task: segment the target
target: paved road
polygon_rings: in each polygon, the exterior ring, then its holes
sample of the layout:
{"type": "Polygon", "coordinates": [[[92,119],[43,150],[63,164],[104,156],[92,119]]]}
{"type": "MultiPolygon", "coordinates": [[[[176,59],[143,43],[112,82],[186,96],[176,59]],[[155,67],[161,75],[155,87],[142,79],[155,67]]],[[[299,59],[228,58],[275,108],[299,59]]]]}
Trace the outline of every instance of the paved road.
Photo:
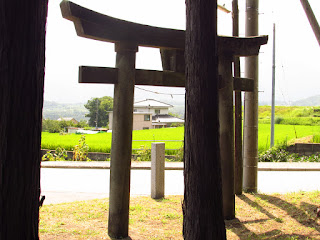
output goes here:
{"type": "MultiPolygon", "coordinates": [[[[57,203],[108,197],[109,193],[109,185],[110,169],[75,169],[53,168],[41,168],[41,182],[42,194],[46,196],[45,204],[57,203]]],[[[262,193],[271,193],[276,192],[283,193],[304,190],[302,191],[320,190],[320,171],[259,171],[258,178],[258,191],[262,193]]],[[[131,196],[142,195],[150,195],[151,190],[150,175],[150,170],[131,170],[131,196]]],[[[166,170],[165,177],[165,195],[183,195],[183,170],[166,170]]]]}

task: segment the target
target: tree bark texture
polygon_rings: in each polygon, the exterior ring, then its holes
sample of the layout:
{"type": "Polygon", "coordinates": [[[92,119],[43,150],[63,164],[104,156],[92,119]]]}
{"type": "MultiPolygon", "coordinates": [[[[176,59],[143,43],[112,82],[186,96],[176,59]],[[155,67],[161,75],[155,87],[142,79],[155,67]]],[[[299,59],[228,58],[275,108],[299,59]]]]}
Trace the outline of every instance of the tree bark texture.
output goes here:
{"type": "Polygon", "coordinates": [[[218,70],[217,47],[217,1],[205,0],[186,0],[187,21],[186,36],[186,50],[185,54],[186,64],[186,106],[185,139],[185,165],[184,178],[185,186],[183,210],[184,215],[183,226],[183,234],[185,239],[225,239],[226,237],[222,205],[222,193],[221,170],[219,146],[218,89],[218,70]]]}
{"type": "Polygon", "coordinates": [[[47,10],[47,0],[21,1],[2,0],[0,4],[0,189],[1,193],[0,200],[0,239],[21,240],[38,239],[40,180],[40,159],[41,129],[43,98],[44,71],[45,59],[45,29],[47,10]]]}

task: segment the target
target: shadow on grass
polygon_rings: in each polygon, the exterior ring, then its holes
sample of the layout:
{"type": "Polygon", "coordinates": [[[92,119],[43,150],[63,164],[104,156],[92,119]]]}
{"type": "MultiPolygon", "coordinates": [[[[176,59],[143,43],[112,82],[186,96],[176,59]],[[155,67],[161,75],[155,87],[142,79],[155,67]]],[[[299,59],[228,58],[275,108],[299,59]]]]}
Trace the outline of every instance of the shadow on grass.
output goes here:
{"type": "Polygon", "coordinates": [[[315,229],[316,231],[320,232],[320,227],[314,220],[311,216],[315,216],[315,212],[313,211],[318,207],[315,205],[303,202],[300,204],[301,208],[299,208],[292,204],[277,197],[268,195],[260,194],[260,198],[277,207],[287,212],[287,214],[298,222],[306,227],[311,227],[315,229]]]}
{"type": "MultiPolygon", "coordinates": [[[[247,228],[247,225],[251,224],[255,224],[264,223],[270,220],[273,220],[279,222],[283,221],[272,214],[264,207],[258,202],[252,200],[245,195],[242,195],[238,198],[247,204],[251,207],[266,215],[258,219],[245,221],[241,221],[237,218],[232,220],[225,221],[226,225],[226,228],[236,234],[238,238],[242,240],[249,239],[310,239],[310,236],[303,235],[297,234],[289,234],[285,233],[278,229],[273,230],[259,234],[254,233],[247,228]]],[[[314,211],[318,206],[309,203],[301,202],[299,208],[292,204],[277,197],[269,195],[261,194],[255,194],[255,199],[259,199],[264,201],[286,212],[290,217],[294,219],[298,222],[306,227],[311,228],[320,233],[320,226],[316,222],[311,216],[316,216],[314,211]]]]}

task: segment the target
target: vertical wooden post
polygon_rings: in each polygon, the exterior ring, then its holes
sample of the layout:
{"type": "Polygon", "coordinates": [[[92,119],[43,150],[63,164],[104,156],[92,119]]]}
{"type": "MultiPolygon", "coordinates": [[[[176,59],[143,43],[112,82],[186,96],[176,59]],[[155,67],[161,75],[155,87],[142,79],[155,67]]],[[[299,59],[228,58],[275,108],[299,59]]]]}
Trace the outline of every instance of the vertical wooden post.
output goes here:
{"type": "Polygon", "coordinates": [[[161,143],[160,142],[156,143],[152,143],[151,150],[151,198],[155,199],[159,199],[164,197],[165,189],[165,143],[161,143]]]}
{"type": "MultiPolygon", "coordinates": [[[[240,195],[242,194],[243,182],[243,168],[242,145],[242,106],[241,91],[235,91],[234,95],[235,97],[235,194],[240,195]]],[[[239,19],[238,0],[233,0],[232,4],[233,24],[233,36],[239,36],[239,19]]],[[[241,77],[240,68],[240,61],[239,57],[234,57],[234,77],[241,77]]]]}
{"type": "Polygon", "coordinates": [[[111,162],[110,173],[110,188],[109,211],[108,233],[111,238],[118,239],[122,239],[128,237],[129,212],[130,190],[130,175],[132,148],[132,135],[133,113],[134,90],[135,80],[135,57],[138,50],[137,44],[120,42],[115,44],[115,51],[117,52],[116,63],[116,68],[118,68],[118,82],[114,87],[113,129],[112,136],[111,162]]]}
{"type": "Polygon", "coordinates": [[[320,46],[320,27],[316,18],[308,1],[309,0],[300,0],[302,5],[304,9],[310,24],[312,28],[316,38],[320,46]]]}
{"type": "MultiPolygon", "coordinates": [[[[245,58],[245,77],[254,79],[254,88],[253,92],[245,92],[244,131],[244,145],[243,149],[244,153],[244,167],[243,172],[244,178],[243,185],[244,191],[249,192],[257,192],[257,178],[258,170],[257,172],[258,152],[258,56],[253,56],[245,58]]],[[[246,0],[246,36],[258,36],[258,10],[259,0],[246,0]]]]}
{"type": "Polygon", "coordinates": [[[232,66],[233,57],[226,54],[222,54],[219,58],[219,74],[222,78],[222,83],[223,87],[219,91],[219,111],[220,133],[220,154],[221,158],[222,180],[223,205],[224,219],[233,219],[235,216],[235,208],[234,185],[234,132],[233,109],[233,89],[232,66]]]}

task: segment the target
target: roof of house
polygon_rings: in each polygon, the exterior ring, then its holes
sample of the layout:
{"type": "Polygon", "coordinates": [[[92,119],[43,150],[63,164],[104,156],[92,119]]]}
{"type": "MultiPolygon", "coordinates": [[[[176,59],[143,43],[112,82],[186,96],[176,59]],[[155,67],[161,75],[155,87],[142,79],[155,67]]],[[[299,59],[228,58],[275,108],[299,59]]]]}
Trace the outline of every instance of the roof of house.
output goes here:
{"type": "Polygon", "coordinates": [[[184,123],[184,120],[167,114],[158,114],[160,115],[156,115],[152,117],[152,122],[155,123],[184,123]]]}
{"type": "Polygon", "coordinates": [[[58,118],[58,121],[69,121],[73,120],[77,121],[77,120],[71,117],[61,117],[63,118],[58,118]]]}
{"type": "Polygon", "coordinates": [[[147,107],[162,108],[166,108],[173,107],[173,105],[168,104],[152,99],[147,99],[145,100],[139,101],[134,103],[134,107],[147,107]]]}

